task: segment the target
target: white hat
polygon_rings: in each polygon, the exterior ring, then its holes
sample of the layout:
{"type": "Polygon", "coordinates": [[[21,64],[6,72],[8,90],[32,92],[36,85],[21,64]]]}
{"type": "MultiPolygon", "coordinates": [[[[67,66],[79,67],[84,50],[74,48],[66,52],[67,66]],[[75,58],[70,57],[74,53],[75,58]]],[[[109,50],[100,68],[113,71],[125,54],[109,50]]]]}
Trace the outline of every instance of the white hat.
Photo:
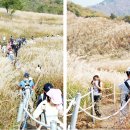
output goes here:
{"type": "Polygon", "coordinates": [[[52,102],[55,104],[60,105],[58,104],[62,104],[62,94],[61,96],[62,93],[60,89],[50,89],[46,94],[50,97],[52,102]]]}
{"type": "Polygon", "coordinates": [[[127,72],[130,72],[130,67],[128,67],[127,70],[127,72]]]}

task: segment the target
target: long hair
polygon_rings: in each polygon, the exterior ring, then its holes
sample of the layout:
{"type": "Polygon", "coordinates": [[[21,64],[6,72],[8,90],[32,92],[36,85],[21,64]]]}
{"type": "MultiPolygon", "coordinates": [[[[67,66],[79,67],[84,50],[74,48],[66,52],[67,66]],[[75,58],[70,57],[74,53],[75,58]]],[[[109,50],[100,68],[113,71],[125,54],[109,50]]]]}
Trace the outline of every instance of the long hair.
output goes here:
{"type": "Polygon", "coordinates": [[[95,81],[97,77],[98,78],[99,78],[99,82],[98,83],[99,87],[101,87],[101,81],[99,77],[100,76],[97,75],[93,76],[93,80],[92,79],[91,83],[93,86],[93,81],[95,81]]]}

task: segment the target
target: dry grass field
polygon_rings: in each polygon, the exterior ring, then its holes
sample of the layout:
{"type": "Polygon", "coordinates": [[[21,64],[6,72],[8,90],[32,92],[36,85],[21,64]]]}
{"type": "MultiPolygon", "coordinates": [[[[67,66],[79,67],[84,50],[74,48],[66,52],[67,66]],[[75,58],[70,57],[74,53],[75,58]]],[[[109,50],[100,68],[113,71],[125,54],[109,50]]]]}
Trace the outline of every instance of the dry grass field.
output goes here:
{"type": "MultiPolygon", "coordinates": [[[[81,92],[83,95],[88,92],[88,88],[90,88],[92,79],[94,75],[98,74],[103,82],[103,88],[104,88],[103,92],[105,95],[113,92],[115,86],[116,88],[116,92],[119,92],[119,85],[127,78],[125,73],[126,69],[130,66],[130,58],[129,60],[130,52],[130,24],[124,22],[120,20],[111,20],[107,18],[99,17],[85,18],[81,17],[77,17],[69,11],[68,14],[68,99],[69,99],[75,96],[77,92],[81,92]],[[109,91],[105,91],[105,88],[109,88],[112,87],[109,91]]],[[[87,128],[102,128],[103,130],[108,128],[111,129],[117,128],[114,123],[115,117],[111,118],[105,122],[105,121],[97,121],[95,126],[88,126],[90,122],[89,116],[87,120],[85,113],[81,113],[78,120],[77,127],[81,129],[82,128],[86,129],[87,128]],[[107,121],[106,128],[105,125],[107,121]]],[[[117,95],[117,104],[110,105],[113,100],[113,96],[107,98],[103,98],[102,101],[106,103],[102,107],[105,114],[104,116],[111,114],[119,108],[120,104],[120,95],[117,95]]],[[[85,103],[87,99],[84,99],[82,102],[83,107],[89,106],[90,105],[85,103]]],[[[121,128],[120,124],[116,124],[118,127],[118,129],[121,128]]],[[[128,123],[125,128],[129,128],[128,123]]]]}
{"type": "Polygon", "coordinates": [[[6,13],[5,9],[0,9],[0,35],[2,35],[4,34],[8,36],[12,35],[17,37],[19,36],[32,37],[30,36],[39,37],[55,35],[63,35],[63,31],[62,26],[63,25],[62,21],[62,17],[61,15],[45,14],[40,13],[26,12],[17,11],[12,17],[7,14],[6,13]]]}
{"type": "Polygon", "coordinates": [[[41,65],[42,69],[41,77],[36,90],[36,94],[42,93],[41,92],[43,84],[47,82],[51,82],[54,86],[58,88],[63,89],[63,43],[62,35],[63,33],[62,24],[63,26],[62,20],[62,16],[47,14],[41,14],[30,12],[23,12],[17,11],[14,15],[12,19],[11,19],[6,15],[4,10],[0,8],[0,35],[1,37],[4,33],[8,39],[11,34],[16,38],[22,35],[23,35],[28,38],[27,42],[28,44],[23,46],[20,50],[18,55],[18,59],[19,67],[14,67],[6,57],[3,57],[3,55],[0,51],[0,69],[1,67],[0,79],[0,129],[16,129],[18,128],[18,124],[16,122],[17,111],[18,109],[20,98],[16,89],[17,84],[23,79],[23,75],[25,71],[29,72],[35,83],[39,77],[39,75],[36,71],[37,64],[41,65]],[[32,35],[35,37],[34,41],[30,40],[29,40],[32,35]],[[41,20],[42,18],[42,24],[41,22],[40,24],[41,20]]]}

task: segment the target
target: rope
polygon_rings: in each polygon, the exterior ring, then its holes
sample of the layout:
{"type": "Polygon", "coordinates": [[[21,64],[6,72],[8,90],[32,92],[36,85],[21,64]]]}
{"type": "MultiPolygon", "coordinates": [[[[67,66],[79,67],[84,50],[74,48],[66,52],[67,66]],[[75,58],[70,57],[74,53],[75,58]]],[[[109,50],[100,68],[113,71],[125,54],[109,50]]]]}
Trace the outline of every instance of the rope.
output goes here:
{"type": "MultiPolygon", "coordinates": [[[[82,96],[81,95],[81,99],[89,95],[92,91],[91,91],[86,94],[82,96]]],[[[70,99],[68,99],[67,102],[69,102],[73,100],[74,98],[70,99]]]]}
{"type": "Polygon", "coordinates": [[[103,90],[112,89],[114,87],[110,87],[108,88],[103,88],[103,90]]]}
{"type": "Polygon", "coordinates": [[[68,109],[67,107],[66,113],[68,113],[73,105],[75,104],[75,99],[73,99],[70,103],[68,109]]]}
{"type": "Polygon", "coordinates": [[[105,120],[110,118],[116,115],[125,108],[130,101],[130,98],[125,104],[125,105],[121,107],[118,111],[111,115],[106,117],[100,118],[90,114],[90,113],[86,111],[81,107],[80,108],[81,110],[91,117],[96,119],[99,120],[105,120]]]}
{"type": "Polygon", "coordinates": [[[107,97],[113,95],[114,93],[110,94],[107,95],[101,97],[104,97],[102,98],[107,97]]]}
{"type": "Polygon", "coordinates": [[[82,96],[81,95],[81,99],[89,95],[92,91],[91,91],[86,94],[82,96]]]}
{"type": "MultiPolygon", "coordinates": [[[[93,106],[90,106],[84,109],[85,110],[87,110],[93,107],[95,105],[91,105],[93,106]]],[[[83,110],[81,110],[77,113],[79,113],[83,112],[83,110]]],[[[66,115],[68,116],[72,116],[72,112],[71,114],[66,115]]]]}
{"type": "Polygon", "coordinates": [[[37,120],[28,112],[26,108],[24,108],[25,112],[27,113],[30,118],[39,124],[47,128],[49,128],[51,127],[47,125],[42,122],[41,122],[37,120]]]}

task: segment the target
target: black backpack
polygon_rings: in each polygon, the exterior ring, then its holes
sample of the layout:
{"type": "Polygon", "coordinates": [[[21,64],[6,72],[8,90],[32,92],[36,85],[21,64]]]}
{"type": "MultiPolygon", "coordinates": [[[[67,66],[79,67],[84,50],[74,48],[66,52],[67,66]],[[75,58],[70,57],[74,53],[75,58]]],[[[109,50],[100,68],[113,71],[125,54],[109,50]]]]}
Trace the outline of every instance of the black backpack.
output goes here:
{"type": "MultiPolygon", "coordinates": [[[[128,81],[127,79],[124,83],[128,89],[129,91],[130,94],[130,86],[127,81],[128,81]]],[[[125,98],[126,103],[127,102],[129,98],[129,97],[128,93],[125,98]]]]}

